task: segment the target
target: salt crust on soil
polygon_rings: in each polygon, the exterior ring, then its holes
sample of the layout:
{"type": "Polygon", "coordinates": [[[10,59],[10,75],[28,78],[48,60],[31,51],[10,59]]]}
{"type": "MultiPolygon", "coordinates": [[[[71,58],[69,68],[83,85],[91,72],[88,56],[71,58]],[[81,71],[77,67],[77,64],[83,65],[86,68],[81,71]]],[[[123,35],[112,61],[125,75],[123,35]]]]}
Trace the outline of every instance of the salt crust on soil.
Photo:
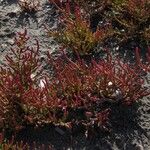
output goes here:
{"type": "MultiPolygon", "coordinates": [[[[85,137],[81,135],[74,137],[74,141],[73,145],[74,149],[81,150],[139,150],[141,147],[145,150],[150,150],[150,97],[147,97],[140,100],[140,105],[137,111],[138,115],[131,116],[130,111],[123,114],[126,116],[120,116],[116,119],[120,119],[120,124],[114,121],[114,125],[111,133],[105,136],[103,135],[97,138],[92,141],[86,141],[85,137]]],[[[42,25],[44,23],[48,24],[48,26],[52,28],[56,27],[57,15],[54,10],[52,6],[48,4],[47,0],[40,0],[41,6],[39,11],[35,15],[31,14],[32,15],[22,13],[19,7],[16,3],[16,0],[0,0],[0,63],[3,63],[3,59],[6,54],[9,50],[11,44],[16,32],[21,31],[25,28],[28,29],[28,32],[33,39],[36,38],[39,40],[40,45],[41,57],[45,58],[44,57],[45,52],[48,48],[52,51],[56,50],[57,46],[54,41],[49,38],[47,38],[46,34],[42,25]]],[[[69,149],[70,145],[69,145],[67,140],[62,133],[62,135],[55,133],[55,135],[52,135],[48,142],[55,146],[53,148],[59,150],[64,149],[69,149]]],[[[30,132],[25,134],[28,138],[30,132]]],[[[150,82],[146,84],[149,86],[150,82]]]]}

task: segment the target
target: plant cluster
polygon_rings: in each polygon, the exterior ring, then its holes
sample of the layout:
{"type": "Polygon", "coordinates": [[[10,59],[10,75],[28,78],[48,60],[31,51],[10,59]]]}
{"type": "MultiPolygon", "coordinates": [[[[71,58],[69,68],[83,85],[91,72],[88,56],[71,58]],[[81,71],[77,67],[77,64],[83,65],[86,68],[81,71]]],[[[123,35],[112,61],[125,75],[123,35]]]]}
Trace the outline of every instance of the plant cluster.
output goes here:
{"type": "Polygon", "coordinates": [[[87,11],[91,10],[90,11],[89,13],[92,15],[92,14],[103,13],[103,11],[109,10],[110,6],[112,5],[112,1],[110,0],[92,0],[94,1],[86,0],[88,1],[82,0],[75,0],[76,3],[81,5],[82,7],[83,8],[87,11]]]}
{"type": "MultiPolygon", "coordinates": [[[[149,15],[147,15],[149,3],[144,0],[140,4],[134,0],[110,0],[106,1],[94,0],[94,2],[81,0],[71,1],[49,0],[50,2],[54,3],[60,13],[60,18],[61,25],[60,29],[55,30],[51,30],[45,25],[48,35],[54,37],[61,45],[60,51],[60,56],[54,57],[49,51],[45,62],[49,65],[49,72],[43,69],[40,58],[39,47],[39,42],[35,39],[35,45],[30,47],[29,43],[30,39],[26,29],[23,33],[19,32],[16,37],[10,51],[5,57],[5,63],[0,66],[0,131],[10,129],[16,133],[22,129],[29,126],[40,127],[46,125],[53,125],[58,127],[62,126],[68,129],[72,134],[74,131],[74,126],[83,126],[89,135],[91,130],[98,129],[98,131],[109,131],[109,121],[111,117],[112,106],[130,106],[142,98],[150,95],[150,89],[145,86],[145,77],[150,71],[150,49],[149,47],[145,57],[145,62],[141,57],[139,48],[135,48],[135,63],[124,62],[118,55],[114,57],[109,50],[103,51],[104,55],[102,58],[95,59],[91,54],[94,49],[100,44],[104,43],[112,37],[119,39],[127,40],[134,38],[149,40],[149,26],[147,26],[149,19],[149,15]],[[95,10],[99,9],[98,13],[103,12],[102,17],[106,17],[107,22],[103,21],[103,25],[97,27],[95,31],[91,30],[91,18],[95,14],[86,14],[89,7],[94,7],[95,10]],[[69,57],[68,52],[71,49],[74,54],[72,58],[69,57]],[[81,55],[86,55],[90,56],[88,61],[81,55]],[[80,9],[79,3],[83,4],[80,9]],[[113,25],[115,23],[118,25],[113,25]]],[[[5,141],[2,134],[0,134],[0,145],[2,149],[30,149],[28,145],[21,143],[20,144],[13,142],[5,141]]],[[[36,10],[37,3],[25,1],[19,4],[25,11],[31,12],[36,10]]]]}
{"type": "MultiPolygon", "coordinates": [[[[47,123],[54,123],[58,124],[65,123],[63,124],[73,121],[78,121],[78,116],[81,123],[86,117],[86,112],[88,109],[84,103],[80,99],[79,93],[73,92],[76,87],[72,87],[69,84],[72,81],[64,75],[64,81],[60,81],[62,80],[56,75],[61,73],[61,69],[57,71],[56,67],[54,72],[56,77],[49,77],[45,78],[39,77],[38,81],[38,76],[36,72],[40,65],[39,63],[38,52],[39,49],[38,42],[36,43],[37,47],[36,49],[31,48],[27,45],[28,39],[26,29],[24,33],[18,33],[18,37],[14,41],[15,47],[11,49],[11,53],[6,56],[6,62],[7,60],[6,66],[2,66],[1,69],[0,96],[1,110],[0,108],[1,116],[0,114],[1,120],[1,128],[11,128],[17,130],[19,130],[24,127],[29,123],[30,124],[39,125],[47,123]],[[83,113],[83,118],[80,116],[82,113],[74,116],[74,119],[69,117],[73,111],[78,112],[80,109],[83,113]],[[65,91],[62,91],[64,86],[60,84],[66,84],[65,91]],[[69,85],[71,90],[67,90],[67,86],[69,89],[69,85]],[[41,87],[41,85],[42,84],[45,86],[41,87]]],[[[95,118],[98,123],[102,123],[107,119],[103,119],[108,116],[108,111],[99,112],[100,110],[97,112],[93,112],[92,118],[95,115],[102,118],[97,119],[95,118]]],[[[92,110],[92,100],[89,104],[92,110]]],[[[74,76],[76,75],[77,70],[76,69],[74,76]]],[[[72,68],[70,71],[74,68],[71,63],[72,68]]]]}
{"type": "MultiPolygon", "coordinates": [[[[64,6],[64,5],[68,6],[70,3],[75,6],[73,7],[80,6],[76,11],[75,9],[75,13],[76,13],[80,14],[80,18],[82,18],[82,22],[87,22],[89,23],[85,26],[87,30],[83,30],[84,34],[84,35],[78,38],[82,46],[84,42],[86,46],[89,41],[88,41],[86,42],[86,38],[80,38],[83,37],[87,37],[85,35],[90,36],[88,33],[91,32],[93,35],[97,33],[97,31],[101,30],[99,23],[99,22],[103,22],[103,26],[106,24],[112,24],[107,28],[103,28],[102,33],[104,33],[100,35],[101,39],[97,38],[97,43],[101,43],[101,45],[103,41],[104,43],[103,36],[105,40],[112,37],[117,40],[119,44],[134,42],[137,44],[141,43],[140,46],[149,46],[150,29],[149,25],[150,15],[150,5],[149,1],[145,0],[138,0],[140,1],[132,0],[120,0],[122,1],[114,0],[107,0],[109,1],[101,0],[88,1],[82,0],[70,1],[64,2],[59,1],[59,6],[57,5],[58,1],[51,0],[57,7],[60,12],[61,12],[64,17],[65,15],[65,20],[72,19],[73,14],[69,12],[71,12],[68,8],[66,9],[70,11],[68,12],[66,17],[66,12],[64,6]],[[91,27],[95,26],[96,24],[97,29],[94,33],[93,30],[92,32],[91,27]],[[89,17],[83,19],[83,17],[87,15],[88,13],[89,17]],[[78,13],[79,12],[86,12],[84,13],[78,13]],[[63,5],[63,10],[62,8],[63,5]]],[[[70,23],[67,24],[65,24],[65,29],[66,27],[67,34],[62,34],[62,32],[58,30],[57,29],[57,34],[50,34],[51,36],[58,37],[61,35],[63,35],[59,37],[66,37],[68,44],[68,40],[70,40],[70,36],[68,36],[68,34],[70,35],[71,33],[71,39],[78,39],[76,35],[82,35],[83,33],[78,34],[79,30],[83,29],[82,23],[78,25],[81,28],[75,28],[75,24],[71,24],[71,31],[70,28],[70,23]]],[[[77,23],[78,22],[77,17],[73,17],[73,22],[77,23]]],[[[66,40],[61,40],[61,43],[65,43],[66,46],[66,40]]],[[[94,52],[94,46],[90,48],[94,52]]],[[[85,50],[83,53],[87,52],[88,53],[89,52],[85,50]]],[[[75,42],[74,43],[75,45],[79,45],[75,42]]]]}
{"type": "Polygon", "coordinates": [[[146,73],[150,71],[150,67],[149,63],[150,53],[147,54],[148,62],[144,64],[141,62],[138,47],[136,50],[136,65],[122,62],[119,58],[113,59],[110,53],[107,51],[107,58],[97,61],[96,62],[93,58],[90,63],[86,63],[78,54],[77,60],[73,61],[62,51],[62,56],[55,59],[54,60],[50,53],[47,54],[49,63],[51,68],[51,73],[47,74],[43,73],[39,70],[40,66],[40,61],[38,53],[39,51],[39,45],[36,39],[36,47],[33,48],[28,46],[29,37],[27,35],[26,29],[24,33],[18,33],[18,36],[15,40],[14,45],[11,49],[11,51],[6,57],[6,65],[1,66],[0,75],[0,116],[1,120],[0,127],[2,129],[12,128],[16,131],[26,127],[29,123],[35,126],[40,126],[46,124],[63,125],[71,130],[75,124],[82,125],[87,129],[91,126],[96,126],[103,130],[107,128],[109,115],[111,111],[110,104],[129,105],[131,105],[139,99],[150,94],[149,88],[144,87],[143,71],[146,73]],[[109,104],[106,108],[105,103],[109,104]]]}
{"type": "MultiPolygon", "coordinates": [[[[24,141],[19,142],[15,142],[15,140],[13,136],[11,140],[8,140],[4,139],[4,137],[3,133],[0,133],[0,150],[28,150],[33,149],[31,150],[36,150],[37,148],[42,150],[46,149],[46,147],[43,145],[39,146],[35,143],[31,144],[33,145],[27,145],[29,144],[22,142],[24,141]]],[[[48,147],[47,148],[48,150],[52,150],[52,147],[50,146],[48,147]]]]}
{"type": "Polygon", "coordinates": [[[53,2],[62,14],[62,15],[60,18],[61,25],[65,28],[63,28],[55,30],[49,30],[46,26],[46,29],[48,33],[48,35],[53,37],[60,43],[67,48],[71,49],[72,51],[76,51],[81,55],[85,55],[90,54],[95,47],[100,43],[103,43],[108,37],[112,35],[113,31],[112,30],[111,25],[104,26],[101,28],[97,28],[95,32],[92,32],[90,25],[90,19],[88,15],[86,15],[86,12],[77,5],[75,3],[74,8],[74,10],[71,9],[71,3],[67,2],[66,4],[59,6],[56,2],[53,1],[53,2]]]}
{"type": "Polygon", "coordinates": [[[27,45],[26,45],[29,38],[27,35],[27,31],[26,29],[24,33],[18,33],[18,37],[14,39],[14,47],[11,48],[11,52],[7,55],[6,54],[6,59],[7,63],[5,67],[1,65],[0,72],[0,104],[1,102],[0,109],[0,117],[1,122],[0,127],[2,126],[6,128],[12,126],[14,126],[16,129],[21,127],[23,123],[24,112],[22,108],[23,106],[23,101],[22,97],[25,91],[29,89],[31,85],[35,84],[36,80],[36,77],[32,78],[31,79],[31,74],[35,72],[38,68],[40,66],[39,62],[39,58],[37,58],[39,49],[38,41],[36,41],[36,48],[31,48],[27,45]]]}
{"type": "Polygon", "coordinates": [[[121,31],[118,31],[122,34],[123,40],[127,40],[128,41],[133,39],[134,40],[138,42],[145,42],[146,45],[149,45],[150,40],[150,29],[149,25],[150,17],[150,5],[149,1],[145,0],[138,0],[140,1],[132,0],[126,0],[125,2],[120,5],[113,5],[112,11],[113,10],[112,14],[112,18],[117,22],[122,29],[121,31]]]}

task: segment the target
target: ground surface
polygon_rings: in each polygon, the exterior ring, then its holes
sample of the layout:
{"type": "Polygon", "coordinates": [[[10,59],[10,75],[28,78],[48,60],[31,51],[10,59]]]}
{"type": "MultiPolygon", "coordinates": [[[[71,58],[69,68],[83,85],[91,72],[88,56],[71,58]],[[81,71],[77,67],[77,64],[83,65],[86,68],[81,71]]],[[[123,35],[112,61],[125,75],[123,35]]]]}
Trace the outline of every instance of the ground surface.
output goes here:
{"type": "MultiPolygon", "coordinates": [[[[119,115],[112,120],[113,127],[111,133],[105,135],[101,135],[91,141],[87,141],[84,136],[80,134],[74,137],[72,144],[69,143],[67,137],[65,133],[61,134],[54,128],[54,130],[50,129],[41,132],[41,138],[38,137],[38,141],[41,142],[46,140],[53,145],[55,149],[68,149],[72,145],[72,149],[83,150],[137,150],[142,146],[144,150],[150,150],[150,96],[141,100],[140,104],[137,108],[137,113],[133,112],[130,108],[127,111],[121,110],[122,113],[119,112],[119,109],[113,112],[119,115]],[[44,136],[48,133],[49,139],[44,136]],[[46,132],[43,136],[43,132],[46,132]]],[[[40,1],[41,5],[40,9],[35,15],[31,14],[27,14],[22,12],[16,2],[16,0],[0,0],[0,63],[2,63],[4,57],[8,52],[14,36],[17,31],[23,31],[24,28],[28,29],[30,36],[39,40],[40,44],[41,57],[44,57],[44,52],[48,49],[55,52],[56,47],[55,43],[49,38],[47,38],[46,33],[43,27],[43,23],[48,24],[52,28],[56,26],[57,19],[57,15],[54,10],[52,6],[45,0],[40,1]]],[[[31,137],[31,133],[29,129],[28,131],[23,132],[24,137],[26,140],[31,137]]],[[[36,141],[36,136],[35,132],[32,138],[36,141]]],[[[35,42],[32,39],[31,43],[35,42]]]]}

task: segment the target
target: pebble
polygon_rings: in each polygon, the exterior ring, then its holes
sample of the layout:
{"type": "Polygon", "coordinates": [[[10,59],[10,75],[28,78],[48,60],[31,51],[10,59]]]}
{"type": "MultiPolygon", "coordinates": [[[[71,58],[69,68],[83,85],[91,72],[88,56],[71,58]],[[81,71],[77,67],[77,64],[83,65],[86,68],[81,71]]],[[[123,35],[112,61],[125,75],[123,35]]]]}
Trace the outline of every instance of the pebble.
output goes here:
{"type": "Polygon", "coordinates": [[[15,13],[17,13],[22,10],[18,7],[17,7],[15,8],[14,8],[12,12],[15,13]]]}
{"type": "Polygon", "coordinates": [[[8,41],[6,41],[10,44],[13,44],[14,42],[14,40],[12,39],[8,39],[8,41]]]}
{"type": "Polygon", "coordinates": [[[143,146],[140,144],[136,144],[135,149],[136,150],[144,150],[143,146]]]}
{"type": "Polygon", "coordinates": [[[55,129],[60,135],[64,135],[65,133],[63,130],[58,127],[55,128],[55,129]]]}
{"type": "Polygon", "coordinates": [[[2,45],[1,43],[1,48],[4,49],[6,49],[7,45],[8,44],[3,43],[2,45]]]}

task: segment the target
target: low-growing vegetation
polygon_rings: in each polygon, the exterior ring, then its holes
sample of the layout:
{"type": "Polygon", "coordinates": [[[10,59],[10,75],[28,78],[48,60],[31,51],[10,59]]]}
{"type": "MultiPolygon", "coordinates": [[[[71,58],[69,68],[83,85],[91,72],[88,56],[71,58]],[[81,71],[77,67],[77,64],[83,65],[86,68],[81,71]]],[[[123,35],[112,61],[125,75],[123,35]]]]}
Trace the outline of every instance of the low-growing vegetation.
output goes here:
{"type": "MultiPolygon", "coordinates": [[[[136,48],[136,64],[130,64],[122,62],[119,58],[113,59],[110,53],[106,50],[107,58],[97,61],[92,59],[90,63],[86,63],[78,54],[76,61],[73,61],[66,55],[63,49],[61,58],[53,59],[50,53],[47,54],[48,58],[47,60],[51,68],[51,74],[47,74],[40,72],[39,46],[37,39],[36,42],[36,48],[29,47],[28,44],[29,36],[28,38],[26,29],[24,33],[18,33],[18,37],[15,38],[14,47],[12,47],[10,53],[6,55],[6,65],[1,66],[0,87],[1,119],[1,129],[9,129],[17,131],[25,127],[30,124],[37,126],[52,123],[55,125],[62,125],[70,129],[72,128],[74,124],[78,124],[83,125],[86,129],[93,124],[102,129],[106,130],[107,124],[109,121],[109,115],[111,112],[111,104],[114,103],[121,105],[131,105],[141,98],[150,94],[149,89],[144,86],[143,72],[147,73],[150,69],[149,62],[143,64],[140,59],[139,50],[136,48]],[[110,104],[105,108],[105,103],[110,104]]],[[[147,57],[149,60],[149,53],[147,53],[147,57]]]]}
{"type": "MultiPolygon", "coordinates": [[[[50,29],[48,25],[43,23],[48,37],[52,37],[60,47],[56,52],[60,55],[53,55],[50,50],[46,50],[46,59],[44,56],[44,61],[41,60],[40,44],[38,39],[32,40],[28,34],[26,29],[22,32],[18,32],[11,47],[0,66],[0,150],[7,150],[48,149],[52,150],[52,146],[38,144],[38,141],[27,143],[16,138],[18,133],[23,130],[28,130],[28,126],[34,129],[53,126],[59,129],[60,134],[63,129],[68,132],[71,138],[77,130],[75,128],[81,128],[84,135],[88,138],[94,136],[94,132],[101,133],[110,133],[112,128],[111,120],[114,120],[112,113],[114,109],[120,107],[124,109],[132,108],[136,104],[143,98],[150,95],[150,90],[146,83],[150,73],[150,47],[149,49],[150,29],[149,23],[150,17],[150,3],[145,0],[139,0],[138,2],[134,0],[106,0],[108,1],[100,0],[89,1],[81,0],[68,1],[54,0],[49,0],[49,3],[53,5],[58,14],[58,26],[54,29],[50,29]],[[120,47],[124,50],[124,45],[133,43],[136,44],[127,51],[132,50],[133,58],[128,60],[124,59],[122,53],[121,49],[116,50],[116,47],[110,47],[113,45],[120,47]],[[43,62],[45,63],[47,68],[43,67],[43,62]]],[[[22,10],[26,12],[33,13],[37,12],[39,7],[39,1],[20,1],[18,3],[22,10]]]]}

